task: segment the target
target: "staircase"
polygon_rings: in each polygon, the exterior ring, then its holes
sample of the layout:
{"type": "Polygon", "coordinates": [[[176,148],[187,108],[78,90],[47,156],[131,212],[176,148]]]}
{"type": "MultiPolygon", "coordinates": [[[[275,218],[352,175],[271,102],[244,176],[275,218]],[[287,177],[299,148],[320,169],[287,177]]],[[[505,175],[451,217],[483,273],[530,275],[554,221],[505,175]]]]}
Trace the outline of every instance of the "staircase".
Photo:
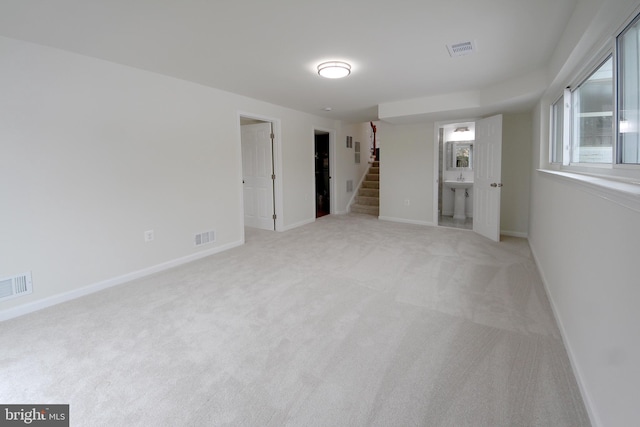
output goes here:
{"type": "Polygon", "coordinates": [[[358,191],[353,204],[351,205],[350,212],[366,214],[378,216],[379,214],[379,161],[374,161],[370,167],[358,191]]]}

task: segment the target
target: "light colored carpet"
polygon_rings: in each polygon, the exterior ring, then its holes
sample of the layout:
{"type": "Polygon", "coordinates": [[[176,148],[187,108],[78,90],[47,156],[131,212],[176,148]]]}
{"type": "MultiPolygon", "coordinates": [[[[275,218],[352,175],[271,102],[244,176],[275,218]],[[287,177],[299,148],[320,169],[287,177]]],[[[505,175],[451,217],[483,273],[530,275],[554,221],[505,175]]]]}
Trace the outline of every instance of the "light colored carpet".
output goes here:
{"type": "Polygon", "coordinates": [[[0,324],[0,402],[5,403],[70,403],[71,426],[589,426],[589,422],[526,239],[506,238],[497,245],[469,231],[391,223],[363,215],[326,216],[312,224],[283,233],[247,229],[246,245],[178,268],[0,324]]]}

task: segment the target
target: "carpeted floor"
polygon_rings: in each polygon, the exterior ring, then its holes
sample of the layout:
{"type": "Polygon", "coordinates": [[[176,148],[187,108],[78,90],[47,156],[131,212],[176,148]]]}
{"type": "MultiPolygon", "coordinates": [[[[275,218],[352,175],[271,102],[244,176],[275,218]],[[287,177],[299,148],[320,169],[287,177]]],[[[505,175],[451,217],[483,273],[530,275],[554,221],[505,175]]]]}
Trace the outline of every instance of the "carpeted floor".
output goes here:
{"type": "Polygon", "coordinates": [[[363,215],[325,216],[312,224],[283,233],[247,229],[246,245],[196,262],[0,324],[0,403],[70,403],[71,426],[589,426],[589,422],[526,239],[505,238],[497,245],[469,231],[391,223],[363,215]]]}

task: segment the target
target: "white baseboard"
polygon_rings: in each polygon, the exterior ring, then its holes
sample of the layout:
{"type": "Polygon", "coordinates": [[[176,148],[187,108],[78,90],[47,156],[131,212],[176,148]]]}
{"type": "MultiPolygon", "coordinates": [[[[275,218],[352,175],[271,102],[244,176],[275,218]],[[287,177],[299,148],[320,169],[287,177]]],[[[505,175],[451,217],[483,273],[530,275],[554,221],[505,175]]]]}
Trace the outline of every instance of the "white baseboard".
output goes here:
{"type": "Polygon", "coordinates": [[[524,238],[528,238],[528,233],[524,232],[520,232],[505,230],[501,230],[500,233],[502,235],[514,237],[524,238]]]}
{"type": "MultiPolygon", "coordinates": [[[[450,217],[454,216],[454,211],[450,211],[446,210],[448,211],[442,211],[441,215],[444,216],[450,216],[450,217]]],[[[465,216],[468,218],[473,218],[473,211],[469,211],[471,212],[465,212],[465,216]]]]}
{"type": "Polygon", "coordinates": [[[92,284],[73,290],[39,300],[12,308],[4,310],[0,312],[0,322],[37,311],[109,288],[119,285],[153,274],[191,262],[214,254],[219,253],[244,244],[244,241],[237,241],[225,245],[219,246],[203,251],[146,268],[123,275],[92,284]]]}
{"type": "Polygon", "coordinates": [[[559,329],[562,341],[566,349],[572,370],[576,379],[577,384],[582,397],[591,423],[593,427],[600,427],[602,424],[593,404],[590,394],[584,385],[583,376],[579,368],[572,348],[569,341],[567,340],[566,331],[554,301],[549,290],[548,282],[542,269],[534,247],[529,240],[529,245],[536,267],[540,274],[541,279],[555,319],[559,329]]]}
{"type": "Polygon", "coordinates": [[[310,219],[305,220],[289,225],[285,226],[279,231],[286,231],[306,225],[315,222],[316,218],[312,218],[310,219]]]}
{"type": "Polygon", "coordinates": [[[378,219],[381,220],[393,222],[412,224],[416,225],[429,226],[434,226],[437,225],[431,222],[414,220],[400,218],[382,216],[378,216],[378,219]]]}

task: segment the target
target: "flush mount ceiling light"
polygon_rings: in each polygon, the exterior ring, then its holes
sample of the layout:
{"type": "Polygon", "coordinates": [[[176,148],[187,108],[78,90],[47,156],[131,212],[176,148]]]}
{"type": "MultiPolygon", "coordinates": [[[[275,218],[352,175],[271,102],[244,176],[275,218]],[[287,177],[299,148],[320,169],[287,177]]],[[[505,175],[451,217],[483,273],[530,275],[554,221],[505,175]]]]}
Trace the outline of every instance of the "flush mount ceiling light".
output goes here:
{"type": "Polygon", "coordinates": [[[345,77],[349,75],[351,71],[351,65],[345,62],[337,61],[331,61],[322,63],[317,66],[318,72],[319,75],[326,78],[336,79],[345,77]]]}
{"type": "Polygon", "coordinates": [[[465,126],[463,127],[459,127],[455,128],[454,132],[468,132],[470,131],[469,127],[465,126]]]}

